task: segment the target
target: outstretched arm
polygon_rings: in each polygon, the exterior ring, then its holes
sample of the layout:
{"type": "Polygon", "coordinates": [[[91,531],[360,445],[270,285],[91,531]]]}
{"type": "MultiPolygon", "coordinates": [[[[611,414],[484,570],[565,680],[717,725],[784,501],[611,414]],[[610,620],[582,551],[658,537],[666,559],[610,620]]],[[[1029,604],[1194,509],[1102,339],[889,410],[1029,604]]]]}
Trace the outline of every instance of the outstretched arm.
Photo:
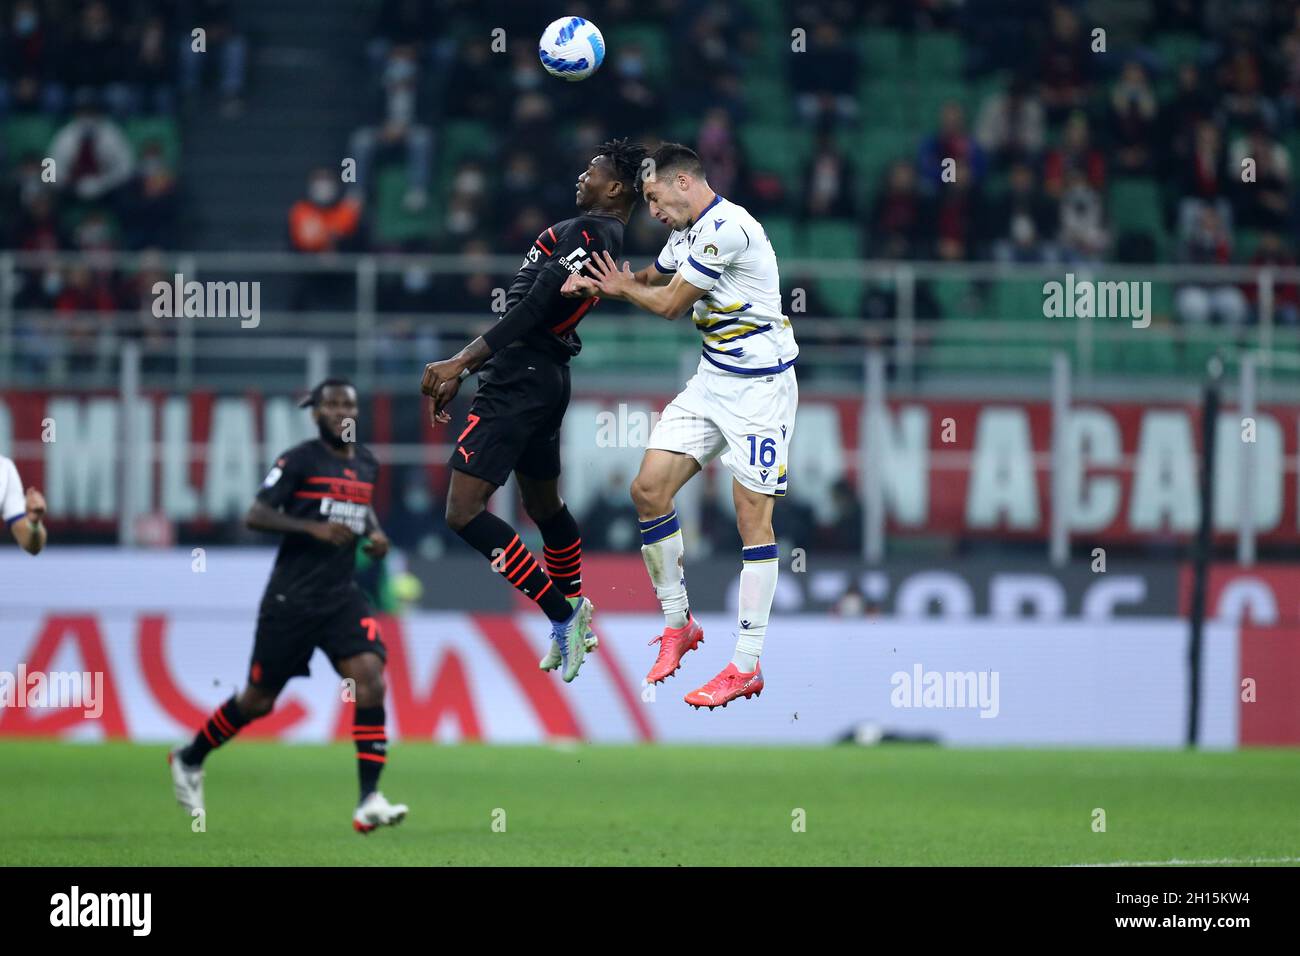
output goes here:
{"type": "MultiPolygon", "coordinates": [[[[637,278],[648,271],[633,273],[627,263],[619,270],[616,262],[606,251],[595,255],[586,265],[597,294],[630,302],[642,309],[670,320],[678,319],[709,290],[696,287],[684,279],[680,273],[674,273],[665,285],[641,281],[637,278]]],[[[651,265],[650,271],[658,271],[651,265]]]]}
{"type": "MultiPolygon", "coordinates": [[[[575,298],[590,298],[599,294],[598,287],[590,277],[582,275],[571,275],[566,280],[561,290],[563,296],[575,298]]],[[[634,279],[640,285],[651,286],[663,286],[670,282],[675,273],[661,271],[654,263],[632,274],[634,279]]]]}

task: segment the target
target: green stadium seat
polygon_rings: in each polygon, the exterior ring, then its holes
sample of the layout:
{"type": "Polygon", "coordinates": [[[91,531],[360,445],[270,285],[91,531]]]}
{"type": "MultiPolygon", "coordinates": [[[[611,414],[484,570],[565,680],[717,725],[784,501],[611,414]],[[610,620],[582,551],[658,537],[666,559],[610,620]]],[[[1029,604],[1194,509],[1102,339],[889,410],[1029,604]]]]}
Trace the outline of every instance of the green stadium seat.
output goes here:
{"type": "Polygon", "coordinates": [[[862,81],[858,90],[863,123],[896,127],[911,126],[913,111],[910,104],[911,98],[906,83],[899,78],[891,77],[869,77],[862,81]]]}
{"type": "Polygon", "coordinates": [[[983,317],[983,309],[973,284],[969,280],[959,279],[939,279],[929,283],[929,290],[939,306],[943,318],[948,319],[959,320],[983,317]]]}
{"type": "Polygon", "coordinates": [[[444,124],[439,128],[437,141],[435,145],[441,158],[444,171],[449,172],[465,159],[490,155],[495,138],[489,124],[479,120],[454,120],[444,124]]]}
{"type": "Polygon", "coordinates": [[[1286,134],[1283,138],[1284,145],[1288,151],[1292,168],[1294,169],[1300,166],[1300,129],[1296,129],[1286,134]]]}
{"type": "Polygon", "coordinates": [[[606,34],[607,48],[613,56],[619,55],[614,51],[625,50],[633,43],[642,49],[647,75],[653,80],[664,80],[670,75],[672,64],[672,53],[666,31],[663,27],[651,25],[628,25],[612,28],[606,34]]]}
{"type": "Polygon", "coordinates": [[[800,248],[794,221],[790,218],[777,216],[766,216],[763,220],[763,226],[778,258],[806,258],[804,250],[800,248]]]}
{"type": "Polygon", "coordinates": [[[1160,186],[1155,179],[1147,177],[1122,177],[1114,180],[1110,188],[1108,211],[1116,234],[1127,231],[1144,232],[1154,237],[1162,247],[1167,238],[1164,225],[1160,186]]]}
{"type": "Polygon", "coordinates": [[[781,124],[789,122],[792,101],[788,85],[779,75],[760,75],[746,78],[744,89],[746,104],[750,116],[757,122],[767,124],[781,124]]]}
{"type": "Polygon", "coordinates": [[[964,65],[964,46],[961,38],[954,33],[920,33],[916,38],[914,52],[915,57],[914,66],[916,74],[928,83],[939,78],[955,78],[960,76],[964,65]]]}
{"type": "Polygon", "coordinates": [[[138,156],[146,144],[156,140],[162,147],[165,159],[173,169],[179,165],[181,154],[181,141],[177,123],[171,117],[138,117],[126,120],[124,132],[138,156]]]}
{"type": "Polygon", "coordinates": [[[903,65],[903,42],[901,32],[888,30],[868,30],[861,36],[859,46],[864,67],[870,73],[877,76],[889,76],[901,73],[903,65]]]}
{"type": "Polygon", "coordinates": [[[782,26],[784,17],[784,11],[781,4],[774,4],[767,0],[745,0],[744,5],[748,10],[748,15],[755,24],[771,28],[775,30],[782,26]]]}
{"type": "Polygon", "coordinates": [[[1262,234],[1260,230],[1244,229],[1238,229],[1235,235],[1235,246],[1233,251],[1235,260],[1239,262],[1249,262],[1254,255],[1259,245],[1262,234]]]}
{"type": "Polygon", "coordinates": [[[1173,69],[1187,62],[1196,62],[1201,52],[1202,40],[1197,34],[1167,33],[1157,37],[1154,43],[1155,48],[1161,59],[1173,69]]]}
{"type": "Polygon", "coordinates": [[[1044,301],[1041,282],[1032,281],[1004,279],[995,281],[993,285],[992,310],[991,319],[998,321],[1040,321],[1044,319],[1043,310],[1044,301]]]}
{"type": "MultiPolygon", "coordinates": [[[[862,228],[853,221],[827,221],[810,222],[805,229],[807,257],[818,260],[852,259],[861,258],[862,228]]],[[[860,315],[864,284],[861,279],[822,279],[817,281],[817,289],[829,308],[837,315],[860,315]]]]}
{"type": "Polygon", "coordinates": [[[806,131],[793,127],[771,124],[746,123],[741,126],[739,135],[750,165],[757,170],[776,174],[784,181],[788,189],[797,190],[812,145],[810,137],[806,131]]]}
{"type": "Polygon", "coordinates": [[[3,126],[3,137],[0,141],[0,159],[12,165],[18,163],[27,153],[34,153],[42,157],[47,156],[49,145],[57,128],[54,121],[43,116],[10,118],[3,126]]]}
{"type": "Polygon", "coordinates": [[[432,201],[419,213],[412,213],[403,208],[402,202],[407,186],[406,171],[401,165],[391,165],[378,170],[374,210],[373,230],[374,238],[381,243],[398,243],[413,239],[425,239],[433,237],[437,230],[437,203],[432,201]]]}
{"type": "Polygon", "coordinates": [[[968,101],[970,97],[970,89],[961,83],[937,79],[933,81],[927,81],[916,89],[912,102],[913,108],[910,119],[910,124],[912,128],[928,134],[938,129],[941,109],[950,102],[955,101],[962,105],[965,110],[968,130],[974,127],[975,118],[968,101]]]}

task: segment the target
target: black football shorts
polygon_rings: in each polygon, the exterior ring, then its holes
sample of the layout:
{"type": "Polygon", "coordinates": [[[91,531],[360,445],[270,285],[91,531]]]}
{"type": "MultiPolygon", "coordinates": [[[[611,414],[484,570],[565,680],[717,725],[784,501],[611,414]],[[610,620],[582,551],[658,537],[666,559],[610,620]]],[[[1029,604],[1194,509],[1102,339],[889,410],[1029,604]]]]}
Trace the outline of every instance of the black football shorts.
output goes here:
{"type": "Polygon", "coordinates": [[[478,390],[457,439],[450,463],[453,468],[501,487],[513,471],[537,480],[552,480],[560,475],[560,429],[570,398],[570,368],[528,347],[509,347],[496,354],[480,373],[478,390]]]}
{"type": "Polygon", "coordinates": [[[378,622],[361,590],[352,584],[342,605],[322,612],[300,608],[275,606],[272,600],[264,604],[259,614],[248,682],[261,689],[279,692],[292,677],[310,675],[309,661],[316,648],[322,649],[333,663],[364,652],[373,652],[386,662],[386,652],[378,622]]]}

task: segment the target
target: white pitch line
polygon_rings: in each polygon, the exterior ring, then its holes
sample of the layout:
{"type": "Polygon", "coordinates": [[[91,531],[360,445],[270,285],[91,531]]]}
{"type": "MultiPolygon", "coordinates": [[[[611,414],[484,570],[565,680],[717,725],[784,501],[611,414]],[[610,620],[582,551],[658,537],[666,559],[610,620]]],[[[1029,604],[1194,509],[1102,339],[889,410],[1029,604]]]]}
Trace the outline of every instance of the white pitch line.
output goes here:
{"type": "Polygon", "coordinates": [[[1174,859],[1162,861],[1125,861],[1094,863],[1083,863],[1065,864],[1066,867],[1142,867],[1165,866],[1192,866],[1266,864],[1300,863],[1300,857],[1283,857],[1281,858],[1227,858],[1204,860],[1194,860],[1174,859]]]}

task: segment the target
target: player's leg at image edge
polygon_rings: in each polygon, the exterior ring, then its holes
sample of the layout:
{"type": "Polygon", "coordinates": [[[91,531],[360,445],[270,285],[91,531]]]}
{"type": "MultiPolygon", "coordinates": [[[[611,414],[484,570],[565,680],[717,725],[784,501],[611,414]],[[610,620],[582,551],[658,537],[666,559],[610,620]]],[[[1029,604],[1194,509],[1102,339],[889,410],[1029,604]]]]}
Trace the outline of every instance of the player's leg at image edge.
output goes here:
{"type": "Polygon", "coordinates": [[[374,653],[358,653],[335,661],[335,668],[341,677],[353,682],[356,694],[352,733],[357,759],[359,790],[359,800],[353,815],[353,829],[359,833],[368,834],[378,827],[397,825],[405,819],[410,809],[405,804],[391,804],[378,788],[380,776],[387,763],[388,746],[384,700],[387,689],[383,674],[384,660],[374,653]]]}
{"type": "Polygon", "coordinates": [[[664,681],[678,670],[682,657],[703,642],[704,630],[691,615],[683,568],[684,543],[679,521],[675,509],[665,514],[639,521],[642,542],[641,554],[665,617],[666,624],[663,632],[648,643],[661,645],[656,659],[645,680],[649,685],[664,681]]]}
{"type": "MultiPolygon", "coordinates": [[[[378,779],[387,760],[387,742],[383,702],[382,662],[374,655],[359,655],[366,666],[352,667],[355,657],[340,662],[340,673],[357,681],[358,697],[352,734],[357,756],[360,791],[358,805],[353,817],[353,828],[367,834],[378,826],[399,824],[408,813],[408,806],[390,803],[378,789],[378,779]]],[[[216,709],[188,746],[176,748],[169,753],[168,760],[177,802],[191,814],[205,810],[203,788],[205,760],[212,751],[230,741],[247,724],[272,710],[277,693],[250,685],[241,695],[233,696],[216,709]]]]}
{"type": "Polygon", "coordinates": [[[706,684],[686,695],[685,701],[695,707],[724,707],[735,698],[761,695],[764,684],[759,662],[778,575],[778,549],[775,543],[742,548],[743,563],[739,587],[738,638],[733,658],[726,668],[706,684]]]}
{"type": "MultiPolygon", "coordinates": [[[[453,469],[446,515],[449,527],[474,549],[480,552],[513,587],[538,605],[551,621],[553,648],[558,653],[562,679],[566,682],[574,681],[585,658],[591,633],[590,624],[594,607],[589,599],[580,596],[570,600],[561,592],[510,524],[486,509],[487,500],[497,487],[492,482],[453,469]]],[[[550,654],[542,662],[550,662],[550,654]]]]}

